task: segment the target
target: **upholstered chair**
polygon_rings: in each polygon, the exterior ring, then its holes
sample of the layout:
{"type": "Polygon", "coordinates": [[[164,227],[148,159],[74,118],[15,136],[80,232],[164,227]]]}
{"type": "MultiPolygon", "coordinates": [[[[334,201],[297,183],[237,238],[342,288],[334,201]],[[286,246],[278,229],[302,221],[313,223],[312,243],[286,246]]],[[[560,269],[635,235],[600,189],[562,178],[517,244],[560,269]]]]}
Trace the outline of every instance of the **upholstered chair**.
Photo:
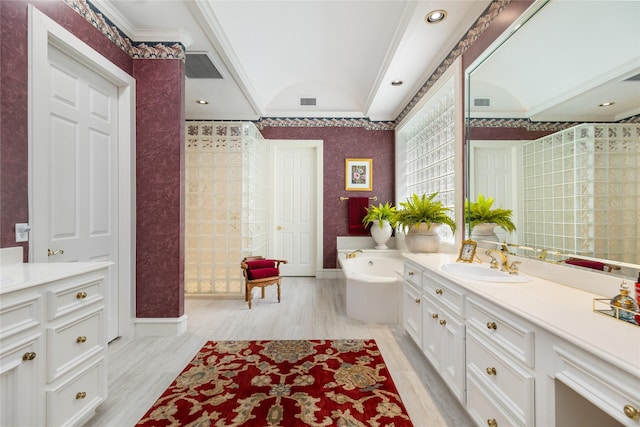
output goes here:
{"type": "Polygon", "coordinates": [[[243,275],[245,280],[245,300],[248,302],[249,310],[252,306],[252,288],[260,287],[263,300],[265,297],[265,287],[276,283],[278,300],[279,304],[281,300],[281,281],[279,269],[280,264],[286,264],[287,260],[267,259],[261,256],[254,256],[244,258],[241,263],[241,267],[243,271],[243,275]]]}

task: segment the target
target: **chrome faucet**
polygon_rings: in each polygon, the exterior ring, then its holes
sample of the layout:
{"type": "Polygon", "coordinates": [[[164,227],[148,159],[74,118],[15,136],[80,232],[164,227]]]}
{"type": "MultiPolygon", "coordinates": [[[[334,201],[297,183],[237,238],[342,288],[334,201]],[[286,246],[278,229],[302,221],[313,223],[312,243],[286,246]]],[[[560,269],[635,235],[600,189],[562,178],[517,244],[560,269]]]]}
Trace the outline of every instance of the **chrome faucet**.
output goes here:
{"type": "MultiPolygon", "coordinates": [[[[508,256],[504,252],[493,249],[489,249],[484,253],[492,258],[490,263],[490,267],[496,269],[499,267],[501,271],[505,271],[505,272],[509,271],[509,263],[508,256]],[[492,256],[492,252],[500,255],[501,259],[500,263],[492,256]]],[[[515,265],[516,269],[517,272],[517,268],[515,265]]]]}
{"type": "Polygon", "coordinates": [[[352,252],[346,254],[346,259],[348,259],[355,258],[357,255],[357,253],[363,253],[363,251],[361,250],[356,250],[352,252]]]}

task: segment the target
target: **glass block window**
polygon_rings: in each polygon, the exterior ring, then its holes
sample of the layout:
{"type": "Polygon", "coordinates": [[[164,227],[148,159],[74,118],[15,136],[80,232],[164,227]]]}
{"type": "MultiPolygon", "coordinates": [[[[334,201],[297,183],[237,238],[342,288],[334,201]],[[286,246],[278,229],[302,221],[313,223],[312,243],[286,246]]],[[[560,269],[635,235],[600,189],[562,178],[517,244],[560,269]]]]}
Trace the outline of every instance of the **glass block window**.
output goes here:
{"type": "MultiPolygon", "coordinates": [[[[398,153],[398,159],[404,158],[404,169],[400,165],[399,170],[404,171],[404,176],[397,176],[407,183],[403,194],[398,194],[398,200],[403,201],[413,194],[431,194],[435,192],[439,193],[436,199],[441,201],[445,206],[451,209],[450,216],[454,219],[455,195],[455,111],[453,79],[445,85],[397,132],[397,140],[402,153],[398,153]]],[[[441,227],[442,240],[453,242],[454,237],[449,227],[441,227]]]]}
{"type": "Polygon", "coordinates": [[[185,212],[186,216],[185,235],[185,291],[187,295],[238,295],[243,293],[243,281],[240,265],[241,260],[247,255],[267,253],[268,239],[267,233],[268,207],[267,195],[269,155],[267,144],[253,124],[237,122],[186,122],[185,170],[186,182],[185,212]]]}
{"type": "Polygon", "coordinates": [[[523,148],[523,158],[524,240],[529,244],[565,252],[635,263],[640,263],[640,229],[638,218],[640,203],[640,124],[582,124],[525,144],[523,148]]]}

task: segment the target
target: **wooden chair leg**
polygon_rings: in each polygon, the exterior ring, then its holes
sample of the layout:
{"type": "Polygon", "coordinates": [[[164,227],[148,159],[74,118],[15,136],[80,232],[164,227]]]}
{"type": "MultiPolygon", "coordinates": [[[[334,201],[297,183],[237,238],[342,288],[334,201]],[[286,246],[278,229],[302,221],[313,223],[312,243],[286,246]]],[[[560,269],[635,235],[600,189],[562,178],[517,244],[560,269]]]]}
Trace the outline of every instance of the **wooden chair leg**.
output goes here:
{"type": "Polygon", "coordinates": [[[265,286],[263,286],[261,287],[261,291],[262,299],[266,298],[265,297],[265,286]]]}
{"type": "Polygon", "coordinates": [[[277,283],[277,293],[278,301],[280,304],[281,298],[281,284],[279,280],[277,283]]]}
{"type": "Polygon", "coordinates": [[[246,300],[247,300],[249,309],[253,308],[252,307],[252,296],[251,292],[252,288],[248,286],[247,285],[247,289],[246,300]]]}

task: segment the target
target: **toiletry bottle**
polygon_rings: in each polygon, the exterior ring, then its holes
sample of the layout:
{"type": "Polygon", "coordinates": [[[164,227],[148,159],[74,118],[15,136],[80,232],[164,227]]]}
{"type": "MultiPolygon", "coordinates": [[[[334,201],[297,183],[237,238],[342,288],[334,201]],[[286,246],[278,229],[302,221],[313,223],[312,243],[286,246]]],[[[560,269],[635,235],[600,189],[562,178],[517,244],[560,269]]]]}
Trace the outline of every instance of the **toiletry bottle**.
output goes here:
{"type": "Polygon", "coordinates": [[[632,323],[636,323],[635,318],[635,314],[638,310],[638,304],[633,298],[629,296],[628,284],[623,280],[620,286],[620,292],[618,295],[611,299],[611,306],[614,310],[614,314],[621,319],[632,323]],[[615,307],[620,308],[617,311],[615,307]]]}
{"type": "Polygon", "coordinates": [[[635,284],[635,295],[637,303],[640,307],[640,272],[639,270],[637,280],[635,284]]]}

